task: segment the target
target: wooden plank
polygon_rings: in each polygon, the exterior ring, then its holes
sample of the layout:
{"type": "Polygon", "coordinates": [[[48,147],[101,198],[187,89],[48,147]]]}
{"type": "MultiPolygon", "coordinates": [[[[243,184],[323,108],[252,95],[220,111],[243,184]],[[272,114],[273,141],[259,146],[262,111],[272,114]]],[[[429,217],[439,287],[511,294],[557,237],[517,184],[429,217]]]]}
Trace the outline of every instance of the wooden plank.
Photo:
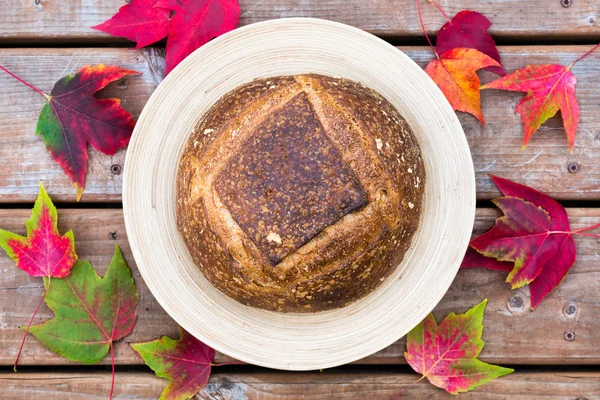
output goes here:
{"type": "MultiPolygon", "coordinates": [[[[0,71],[0,84],[5,94],[0,102],[0,166],[5,172],[0,175],[0,202],[31,201],[35,199],[36,188],[42,179],[55,200],[75,201],[75,189],[58,164],[52,160],[41,138],[35,134],[36,123],[45,99],[22,84],[0,71]]],[[[40,89],[49,93],[56,81],[61,77],[75,72],[84,65],[112,64],[142,72],[142,76],[127,77],[110,85],[103,93],[104,97],[117,97],[122,99],[121,105],[137,118],[147,100],[159,82],[153,72],[157,50],[131,51],[124,49],[34,49],[18,50],[0,50],[0,63],[40,89]]],[[[122,175],[112,173],[111,166],[124,166],[125,150],[120,150],[113,156],[107,156],[88,146],[89,157],[85,191],[81,201],[120,201],[122,188],[122,175]]]]}
{"type": "MultiPolygon", "coordinates": [[[[3,10],[0,16],[0,42],[36,42],[44,41],[65,42],[72,40],[88,43],[127,43],[123,40],[89,28],[110,18],[126,2],[122,0],[88,1],[74,0],[59,2],[47,0],[5,0],[3,10]]],[[[557,39],[582,38],[589,40],[598,40],[600,33],[598,26],[598,6],[595,0],[577,0],[568,8],[562,7],[559,0],[545,1],[542,7],[539,2],[515,0],[494,1],[462,0],[440,0],[440,4],[451,17],[463,9],[476,10],[486,15],[493,23],[490,33],[497,38],[557,39]]],[[[241,26],[270,19],[293,17],[314,17],[332,20],[355,26],[381,36],[402,37],[422,36],[414,1],[398,2],[391,0],[240,0],[241,26]]],[[[430,3],[422,2],[423,17],[427,28],[433,35],[446,20],[430,3]]]]}
{"type": "MultiPolygon", "coordinates": [[[[522,94],[492,90],[483,92],[483,109],[488,124],[484,127],[471,115],[458,113],[472,150],[477,180],[478,199],[488,199],[499,194],[487,174],[492,173],[530,185],[546,192],[559,199],[600,199],[600,164],[596,161],[600,155],[600,121],[597,117],[597,105],[600,101],[600,64],[592,56],[572,67],[579,81],[578,92],[582,114],[574,153],[570,154],[560,118],[554,118],[543,126],[525,150],[520,150],[523,129],[519,117],[513,109],[522,94]],[[569,163],[578,163],[578,173],[568,173],[569,163]]],[[[39,180],[43,179],[50,194],[58,201],[75,201],[75,192],[70,182],[49,156],[41,139],[34,134],[37,118],[44,102],[43,98],[6,74],[0,72],[0,87],[11,96],[0,96],[0,171],[0,202],[32,202],[37,194],[39,180]]],[[[143,72],[142,77],[133,77],[112,85],[103,92],[101,96],[116,96],[123,99],[123,106],[137,116],[150,95],[160,80],[163,61],[161,51],[154,49],[139,51],[111,48],[107,49],[0,49],[0,63],[43,90],[49,91],[57,79],[85,65],[101,63],[114,64],[143,72]]],[[[118,202],[121,198],[122,176],[111,173],[111,165],[123,166],[125,153],[121,151],[110,158],[90,148],[89,171],[83,201],[105,201],[118,202]]],[[[502,56],[508,72],[529,63],[561,63],[567,65],[589,46],[546,46],[542,47],[501,47],[502,56]]],[[[424,65],[433,58],[429,48],[401,48],[420,64],[424,65]]],[[[483,72],[482,82],[493,80],[493,74],[483,72]]]]}
{"type": "MultiPolygon", "coordinates": [[[[587,237],[576,238],[579,247],[577,263],[559,288],[533,312],[528,310],[529,301],[527,288],[511,291],[502,273],[485,270],[471,270],[461,271],[445,297],[435,310],[435,315],[439,320],[452,311],[463,312],[487,297],[489,302],[485,315],[483,339],[487,342],[481,356],[484,361],[503,364],[600,364],[600,293],[597,286],[600,281],[600,258],[597,240],[587,237]],[[563,311],[567,305],[575,306],[576,311],[568,317],[563,311]],[[566,342],[564,335],[568,331],[575,332],[575,340],[566,342]]],[[[60,232],[73,228],[79,257],[89,260],[103,275],[113,253],[115,242],[120,245],[131,268],[140,294],[139,318],[133,333],[115,346],[117,364],[137,364],[141,362],[127,344],[131,342],[148,341],[163,335],[178,336],[176,324],[160,307],[141,279],[128,245],[121,210],[94,209],[60,210],[60,232]]],[[[4,255],[0,257],[0,349],[0,365],[9,365],[14,361],[23,333],[17,326],[26,324],[42,293],[41,280],[30,277],[16,268],[9,258],[4,255]]],[[[21,360],[22,365],[68,364],[66,360],[50,352],[31,337],[27,342],[21,360]]],[[[404,339],[357,363],[363,364],[403,364],[404,339]]],[[[24,234],[24,220],[29,214],[29,210],[0,210],[0,228],[24,234]]],[[[573,229],[591,225],[600,221],[600,209],[569,209],[573,229]]],[[[479,209],[477,215],[475,232],[479,233],[489,228],[498,214],[496,209],[479,209]]],[[[44,304],[34,322],[38,323],[51,318],[52,314],[44,304]]],[[[217,354],[217,362],[228,360],[223,354],[217,354]]]]}
{"type": "MultiPolygon", "coordinates": [[[[269,372],[237,373],[215,372],[206,387],[194,397],[198,400],[226,399],[231,400],[259,399],[263,400],[290,399],[324,399],[333,398],[342,400],[391,399],[418,379],[418,374],[406,373],[362,371],[341,371],[335,369],[319,373],[301,373],[269,372]]],[[[600,392],[600,372],[517,372],[493,381],[468,393],[461,394],[461,398],[469,399],[554,400],[578,399],[597,400],[600,392]]],[[[3,388],[0,399],[33,398],[42,398],[46,400],[61,400],[68,398],[105,399],[110,387],[110,374],[99,372],[84,373],[62,372],[42,373],[0,373],[0,384],[3,388]]],[[[117,372],[114,398],[157,399],[168,381],[155,377],[152,373],[134,372],[117,372]]],[[[425,381],[421,381],[407,390],[402,398],[418,398],[435,400],[455,398],[425,381]]]]}

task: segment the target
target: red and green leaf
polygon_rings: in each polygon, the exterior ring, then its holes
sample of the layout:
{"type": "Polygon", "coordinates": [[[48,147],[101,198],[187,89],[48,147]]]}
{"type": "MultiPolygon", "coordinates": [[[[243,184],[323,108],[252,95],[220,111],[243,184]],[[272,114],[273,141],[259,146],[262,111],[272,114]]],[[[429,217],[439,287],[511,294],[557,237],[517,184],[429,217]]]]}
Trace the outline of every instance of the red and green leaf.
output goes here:
{"type": "Polygon", "coordinates": [[[80,69],[76,74],[63,77],[57,82],[49,95],[28,83],[2,66],[1,69],[47,99],[47,103],[41,111],[35,132],[42,137],[52,157],[74,183],[78,202],[84,189],[88,155],[87,144],[108,155],[113,155],[119,149],[127,146],[132,133],[135,122],[130,113],[120,107],[120,99],[97,99],[92,95],[109,84],[126,76],[141,73],[113,66],[106,66],[101,64],[93,67],[87,66],[80,69]]]}
{"type": "Polygon", "coordinates": [[[411,367],[434,385],[452,394],[469,391],[496,378],[512,373],[513,369],[487,364],[477,359],[484,346],[484,342],[481,338],[483,329],[483,314],[487,303],[487,299],[464,314],[449,314],[442,323],[438,326],[432,313],[407,335],[407,350],[404,356],[411,367]]]}
{"type": "Polygon", "coordinates": [[[160,400],[179,400],[190,399],[206,385],[209,380],[215,354],[214,350],[197,339],[181,328],[181,338],[177,340],[164,336],[160,339],[145,343],[135,343],[130,345],[151,369],[155,371],[156,375],[170,381],[161,394],[160,400]]]}
{"type": "Polygon", "coordinates": [[[35,133],[42,136],[54,160],[58,162],[74,184],[77,192],[77,200],[79,200],[84,189],[88,155],[86,148],[88,144],[105,154],[112,155],[119,149],[128,145],[135,123],[132,115],[120,107],[120,99],[95,99],[92,94],[127,75],[140,73],[114,66],[106,66],[101,64],[93,67],[87,66],[82,68],[75,74],[61,78],[56,84],[47,98],[48,102],[41,111],[35,133]]]}
{"type": "Polygon", "coordinates": [[[155,7],[157,0],[132,0],[131,3],[123,5],[115,15],[110,19],[101,24],[90,27],[109,34],[125,38],[136,43],[135,49],[138,49],[152,44],[166,37],[167,36],[170,22],[170,11],[160,7],[155,7]]]}
{"type": "MultiPolygon", "coordinates": [[[[17,267],[34,277],[41,277],[48,278],[45,282],[45,290],[49,290],[51,278],[64,278],[69,274],[77,259],[74,244],[73,232],[69,231],[64,235],[60,235],[57,226],[57,211],[40,181],[40,192],[34,205],[30,219],[25,221],[27,236],[25,237],[0,229],[0,245],[11,259],[15,262],[17,267]]],[[[41,305],[46,293],[44,292],[27,326],[18,352],[14,364],[15,371],[30,327],[41,305]]]]}
{"type": "Polygon", "coordinates": [[[438,34],[436,41],[436,50],[440,54],[455,48],[470,48],[475,49],[495,60],[500,66],[487,67],[486,70],[496,73],[500,75],[506,75],[501,65],[501,60],[495,42],[488,32],[491,22],[482,14],[474,11],[464,10],[454,16],[452,20],[443,25],[438,34]]]}
{"type": "Polygon", "coordinates": [[[15,262],[17,267],[34,277],[61,278],[67,276],[77,259],[74,246],[74,239],[72,230],[61,236],[57,227],[57,211],[40,181],[40,192],[34,205],[30,219],[26,220],[27,236],[25,237],[0,229],[0,245],[11,259],[15,262]]]}
{"type": "Polygon", "coordinates": [[[505,214],[496,220],[495,224],[489,231],[471,240],[470,247],[478,252],[479,256],[474,255],[472,251],[468,251],[461,268],[485,267],[492,269],[510,271],[506,281],[515,289],[529,283],[531,296],[531,304],[532,310],[561,283],[576,261],[576,246],[573,236],[600,227],[598,224],[572,232],[566,211],[560,204],[548,196],[531,188],[499,177],[490,176],[504,196],[493,201],[505,214]],[[486,262],[485,257],[490,261],[486,262]]]}
{"type": "Polygon", "coordinates": [[[133,330],[137,317],[135,312],[139,299],[130,270],[117,246],[112,260],[104,277],[99,276],[90,263],[84,260],[78,261],[67,278],[54,280],[48,290],[45,300],[55,317],[40,325],[32,326],[30,332],[48,348],[71,361],[77,361],[89,364],[96,363],[102,360],[110,350],[113,368],[111,391],[109,397],[111,397],[114,385],[114,342],[128,335],[133,330]]]}

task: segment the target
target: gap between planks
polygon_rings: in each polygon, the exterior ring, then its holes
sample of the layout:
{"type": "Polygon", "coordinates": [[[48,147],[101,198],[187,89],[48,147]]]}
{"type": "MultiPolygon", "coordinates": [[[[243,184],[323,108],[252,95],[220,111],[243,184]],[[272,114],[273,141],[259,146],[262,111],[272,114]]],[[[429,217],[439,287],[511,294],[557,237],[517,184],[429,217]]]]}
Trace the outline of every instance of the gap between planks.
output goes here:
{"type": "MultiPolygon", "coordinates": [[[[221,373],[216,367],[208,384],[196,395],[195,399],[225,399],[232,400],[255,399],[259,400],[294,399],[313,400],[331,398],[343,400],[391,399],[418,379],[418,374],[363,371],[346,371],[328,370],[321,373],[275,372],[235,373],[221,373]]],[[[517,372],[488,383],[468,393],[460,394],[461,398],[470,399],[552,400],[577,399],[597,400],[600,392],[600,372],[555,371],[551,372],[517,372]]],[[[70,398],[105,399],[110,386],[110,373],[62,373],[0,373],[0,384],[3,388],[0,399],[31,398],[43,398],[47,400],[70,398]]],[[[115,398],[157,399],[168,380],[157,378],[151,373],[118,372],[116,376],[115,387],[115,398]]],[[[456,398],[424,380],[408,389],[403,397],[437,400],[456,398]]]]}
{"type": "MultiPolygon", "coordinates": [[[[480,11],[493,22],[490,32],[496,39],[545,41],[558,40],[600,40],[598,8],[596,0],[576,0],[567,8],[563,7],[560,0],[549,0],[542,2],[515,0],[494,1],[462,0],[441,0],[440,4],[450,17],[465,9],[480,11]]],[[[56,43],[67,44],[74,41],[80,44],[88,43],[105,44],[130,44],[125,40],[89,28],[108,20],[124,4],[124,0],[106,0],[99,2],[84,2],[76,0],[57,2],[50,0],[4,0],[3,12],[0,16],[0,43],[56,43]]],[[[294,17],[316,17],[345,23],[384,37],[403,38],[419,38],[423,36],[417,15],[415,1],[400,2],[392,0],[305,0],[240,0],[241,16],[240,26],[271,19],[294,17]]],[[[434,34],[445,22],[444,17],[430,4],[423,2],[422,8],[425,24],[429,33],[434,34]]]]}

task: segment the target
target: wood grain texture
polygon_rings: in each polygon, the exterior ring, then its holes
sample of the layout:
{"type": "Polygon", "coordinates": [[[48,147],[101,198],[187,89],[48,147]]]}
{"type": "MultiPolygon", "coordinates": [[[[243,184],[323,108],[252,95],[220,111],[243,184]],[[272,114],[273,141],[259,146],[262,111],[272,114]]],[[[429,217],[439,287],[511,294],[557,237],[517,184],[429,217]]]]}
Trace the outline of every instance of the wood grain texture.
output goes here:
{"type": "MultiPolygon", "coordinates": [[[[85,1],[81,0],[5,0],[0,18],[0,41],[13,41],[30,42],[51,41],[64,43],[70,40],[87,43],[127,43],[126,41],[89,28],[110,18],[126,2],[122,0],[85,1]]],[[[570,8],[563,8],[558,0],[540,2],[515,0],[494,1],[462,0],[441,0],[440,4],[450,17],[464,9],[476,10],[486,15],[493,23],[490,33],[499,38],[557,39],[576,38],[596,39],[600,37],[598,6],[596,0],[576,0],[570,8]]],[[[404,37],[422,36],[414,1],[399,2],[392,0],[240,0],[241,14],[240,26],[270,19],[293,17],[313,17],[333,20],[355,26],[381,36],[404,37]]],[[[442,15],[430,4],[422,2],[423,15],[428,31],[435,34],[445,21],[442,15]]]]}
{"type": "MultiPolygon", "coordinates": [[[[481,356],[484,361],[501,364],[600,364],[600,293],[597,286],[600,281],[600,255],[598,251],[598,241],[592,238],[578,237],[576,241],[578,248],[578,261],[563,283],[533,312],[529,312],[528,288],[511,291],[502,273],[485,270],[471,270],[461,271],[448,292],[434,313],[438,321],[451,312],[463,312],[487,297],[489,301],[485,314],[483,339],[487,342],[481,356]],[[569,330],[575,333],[575,341],[566,341],[563,334],[569,330]],[[574,305],[577,310],[568,317],[564,311],[566,305],[574,305]]],[[[76,240],[76,249],[79,256],[90,261],[100,273],[104,274],[113,252],[115,243],[119,244],[132,271],[140,295],[139,320],[132,334],[115,345],[117,364],[140,364],[140,360],[129,347],[127,343],[152,340],[162,335],[178,336],[176,323],[163,311],[145,285],[132,258],[125,231],[121,210],[82,209],[78,210],[59,210],[59,228],[61,232],[73,228],[76,240]],[[114,235],[118,237],[116,241],[109,238],[114,235]]],[[[30,277],[16,268],[11,260],[2,253],[0,257],[0,349],[0,365],[12,365],[23,334],[17,326],[26,324],[42,293],[42,280],[30,277]]],[[[69,364],[66,360],[49,351],[30,336],[27,340],[21,360],[21,365],[38,365],[69,364]]],[[[403,339],[391,346],[358,362],[360,364],[404,364],[405,343],[403,339]]],[[[24,234],[24,221],[30,210],[0,210],[0,228],[24,234]]],[[[574,230],[600,221],[600,209],[568,209],[574,230]]],[[[490,228],[499,212],[492,209],[479,209],[474,232],[479,233],[490,228]]],[[[35,320],[38,324],[51,317],[52,313],[44,305],[35,320]]],[[[217,353],[217,363],[230,359],[217,353]]],[[[108,357],[103,363],[111,363],[108,357]]]]}
{"type": "MultiPolygon", "coordinates": [[[[574,153],[569,155],[567,141],[560,117],[555,117],[542,126],[525,149],[520,151],[523,131],[519,116],[513,111],[522,94],[491,90],[482,92],[483,109],[487,124],[483,126],[472,116],[462,113],[458,114],[470,144],[476,171],[478,199],[489,199],[499,194],[487,174],[492,173],[527,184],[563,200],[575,199],[600,200],[600,165],[596,161],[600,155],[600,121],[597,116],[600,99],[600,65],[595,54],[573,66],[573,71],[578,80],[577,94],[581,109],[581,120],[574,153]],[[568,173],[569,163],[578,163],[578,173],[568,173]]],[[[5,172],[0,175],[0,202],[33,202],[37,193],[39,180],[43,179],[50,194],[58,201],[75,201],[75,192],[69,180],[50,158],[40,137],[35,136],[35,127],[44,99],[6,74],[0,72],[0,88],[11,96],[0,96],[0,169],[5,172]]],[[[113,64],[143,72],[143,76],[127,78],[125,82],[112,84],[99,95],[123,98],[123,107],[137,116],[161,79],[164,62],[161,50],[93,49],[0,49],[0,63],[47,92],[61,76],[74,72],[84,65],[102,63],[113,64]]],[[[124,165],[125,150],[111,157],[89,148],[90,156],[86,187],[82,201],[104,201],[117,202],[121,200],[122,175],[113,175],[111,165],[124,165]]],[[[500,47],[505,68],[510,72],[529,63],[560,63],[566,65],[586,50],[589,46],[562,46],[514,47],[500,47]]],[[[423,67],[434,56],[426,47],[400,48],[423,67]]],[[[481,73],[483,83],[491,81],[495,76],[490,73],[481,73]]]]}
{"type": "MultiPolygon", "coordinates": [[[[391,399],[418,379],[418,374],[388,372],[328,370],[322,373],[275,373],[271,372],[235,373],[218,372],[217,367],[206,387],[195,396],[196,400],[254,400],[302,399],[307,400],[330,399],[348,400],[379,399],[391,399]]],[[[493,381],[468,393],[459,395],[461,399],[493,400],[507,399],[516,400],[564,400],[578,399],[597,400],[600,392],[600,372],[517,372],[493,381]]],[[[81,399],[105,399],[110,386],[110,374],[98,372],[83,373],[63,372],[47,373],[0,373],[0,384],[3,388],[0,399],[27,399],[42,398],[46,400],[81,399]]],[[[117,372],[114,398],[156,399],[168,381],[156,377],[149,372],[117,372]]],[[[402,398],[437,400],[455,398],[425,381],[421,381],[407,390],[402,398]]]]}

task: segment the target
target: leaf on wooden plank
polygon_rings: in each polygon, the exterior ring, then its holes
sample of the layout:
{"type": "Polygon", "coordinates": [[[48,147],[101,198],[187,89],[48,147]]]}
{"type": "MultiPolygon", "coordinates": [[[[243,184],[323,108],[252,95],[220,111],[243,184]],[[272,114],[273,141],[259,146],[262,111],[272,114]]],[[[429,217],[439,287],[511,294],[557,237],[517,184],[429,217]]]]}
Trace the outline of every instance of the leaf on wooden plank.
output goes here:
{"type": "Polygon", "coordinates": [[[151,44],[167,36],[165,76],[192,52],[211,40],[237,27],[240,17],[240,9],[238,0],[132,0],[131,4],[124,5],[112,18],[105,22],[92,28],[137,42],[136,48],[140,48],[151,44]]]}
{"type": "Polygon", "coordinates": [[[524,126],[524,134],[523,147],[525,147],[533,135],[545,121],[554,116],[560,109],[571,152],[573,150],[580,112],[575,92],[577,80],[570,70],[573,64],[567,67],[555,64],[546,65],[529,65],[523,68],[481,87],[481,89],[497,89],[522,92],[528,93],[517,105],[515,112],[521,115],[521,119],[524,126]]]}
{"type": "Polygon", "coordinates": [[[119,149],[128,145],[135,123],[130,113],[120,107],[120,99],[97,99],[92,95],[109,84],[126,76],[141,73],[114,66],[106,66],[101,64],[93,67],[88,66],[81,68],[76,74],[63,77],[57,82],[49,95],[23,80],[2,66],[0,68],[47,99],[46,105],[42,108],[35,132],[42,137],[53,159],[57,161],[67,175],[73,182],[76,189],[77,201],[81,198],[84,189],[88,155],[87,144],[108,155],[113,155],[119,149]]]}
{"type": "Polygon", "coordinates": [[[144,343],[134,343],[130,345],[151,369],[155,371],[156,376],[170,380],[168,384],[163,391],[160,400],[179,400],[190,399],[206,385],[209,380],[215,354],[214,350],[197,339],[181,328],[181,338],[177,340],[164,336],[160,339],[144,343]]]}
{"type": "MultiPolygon", "coordinates": [[[[598,228],[600,224],[572,231],[566,211],[560,204],[548,196],[529,187],[495,176],[490,176],[504,196],[492,201],[503,211],[504,216],[498,218],[491,229],[471,241],[470,247],[485,257],[489,257],[503,263],[508,262],[513,264],[507,279],[513,289],[529,284],[531,296],[531,309],[537,307],[545,297],[557,287],[575,263],[576,257],[576,245],[572,235],[581,235],[597,237],[600,235],[584,233],[590,230],[598,228]]],[[[470,268],[479,266],[495,269],[501,269],[497,263],[478,263],[469,252],[461,267],[470,268]]]]}
{"type": "Polygon", "coordinates": [[[438,34],[436,41],[436,50],[440,54],[455,48],[470,48],[475,49],[495,60],[500,65],[485,68],[487,70],[503,76],[506,73],[501,65],[501,59],[494,40],[488,33],[491,23],[483,14],[474,11],[464,10],[454,16],[452,20],[443,25],[438,34]]]}
{"type": "Polygon", "coordinates": [[[11,259],[15,262],[17,267],[25,271],[31,276],[48,278],[44,293],[31,317],[27,326],[19,349],[14,364],[15,371],[32,322],[35,317],[50,286],[50,278],[63,278],[68,275],[78,258],[74,246],[74,238],[73,233],[70,229],[65,235],[60,235],[57,226],[57,210],[45,190],[40,180],[40,191],[33,208],[30,219],[25,221],[27,236],[25,237],[0,229],[0,245],[11,259]]]}
{"type": "Polygon", "coordinates": [[[49,349],[72,361],[78,361],[87,364],[97,363],[103,359],[110,349],[113,369],[110,399],[114,388],[114,342],[128,335],[133,330],[137,317],[135,312],[139,299],[133,278],[118,246],[116,246],[113,258],[104,277],[100,277],[89,262],[82,260],[77,261],[70,275],[63,279],[54,280],[47,293],[45,301],[56,316],[40,325],[32,326],[30,332],[49,349]]]}
{"type": "Polygon", "coordinates": [[[407,335],[407,349],[405,357],[409,365],[424,378],[434,385],[443,389],[452,394],[469,391],[494,379],[514,372],[513,369],[487,364],[477,359],[485,344],[481,337],[483,329],[483,316],[487,298],[478,305],[463,314],[450,313],[438,327],[433,314],[429,315],[407,335]]]}
{"type": "Polygon", "coordinates": [[[66,277],[77,260],[77,256],[75,252],[73,232],[69,230],[65,235],[60,235],[57,226],[57,211],[40,181],[40,192],[34,205],[30,219],[26,220],[27,236],[25,237],[0,229],[0,245],[11,259],[15,262],[17,267],[34,277],[61,278],[66,277]]]}
{"type": "Polygon", "coordinates": [[[465,112],[472,114],[483,124],[485,124],[480,102],[480,81],[476,73],[477,70],[492,66],[499,66],[500,64],[488,56],[475,49],[461,48],[454,48],[443,53],[425,67],[425,72],[429,75],[442,91],[454,110],[465,112]]]}
{"type": "Polygon", "coordinates": [[[191,53],[212,39],[236,28],[240,18],[240,10],[238,0],[158,0],[156,7],[161,7],[169,9],[175,12],[170,24],[166,48],[166,59],[165,76],[191,53]]]}
{"type": "Polygon", "coordinates": [[[135,48],[138,49],[152,44],[166,37],[168,33],[171,11],[160,7],[155,7],[157,0],[131,0],[131,3],[123,5],[115,15],[110,19],[101,24],[90,27],[115,36],[123,37],[131,41],[136,42],[135,48]]]}

